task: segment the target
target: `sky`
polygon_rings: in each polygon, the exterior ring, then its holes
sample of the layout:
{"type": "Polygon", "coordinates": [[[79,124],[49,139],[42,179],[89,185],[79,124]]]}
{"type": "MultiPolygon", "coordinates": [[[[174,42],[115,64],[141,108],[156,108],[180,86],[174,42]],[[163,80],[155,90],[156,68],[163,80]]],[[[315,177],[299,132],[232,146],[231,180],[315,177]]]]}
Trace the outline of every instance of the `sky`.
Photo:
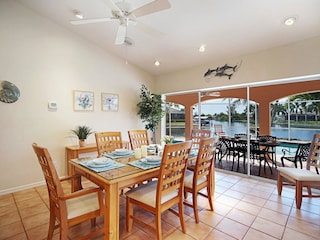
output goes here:
{"type": "MultiPolygon", "coordinates": [[[[218,114],[222,112],[225,113],[227,113],[228,100],[224,100],[220,99],[222,100],[207,101],[202,103],[201,106],[201,114],[210,114],[212,115],[217,113],[218,114]]],[[[238,105],[236,109],[236,110],[238,113],[242,113],[244,111],[245,107],[245,106],[238,105]]],[[[194,110],[194,113],[198,113],[198,111],[197,106],[194,110]]]]}

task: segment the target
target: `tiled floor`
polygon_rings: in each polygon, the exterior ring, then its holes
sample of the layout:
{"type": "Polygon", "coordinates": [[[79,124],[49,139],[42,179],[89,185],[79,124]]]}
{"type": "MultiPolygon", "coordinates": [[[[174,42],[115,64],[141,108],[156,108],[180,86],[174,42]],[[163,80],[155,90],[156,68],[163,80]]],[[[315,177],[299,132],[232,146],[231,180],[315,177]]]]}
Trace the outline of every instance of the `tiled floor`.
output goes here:
{"type": "MultiPolygon", "coordinates": [[[[207,200],[199,196],[200,212],[200,223],[196,225],[190,208],[185,207],[185,221],[187,233],[183,234],[180,229],[178,218],[170,212],[163,214],[162,220],[163,235],[165,240],[181,240],[238,239],[252,240],[263,239],[285,239],[289,240],[296,239],[303,240],[320,239],[320,198],[304,198],[301,210],[295,209],[294,196],[294,190],[285,186],[282,197],[277,196],[276,181],[260,178],[248,178],[244,175],[222,171],[216,169],[214,212],[208,211],[207,200]]],[[[39,240],[46,239],[49,216],[47,191],[45,186],[0,196],[0,239],[21,240],[27,239],[32,240],[39,240]]],[[[136,224],[130,234],[125,231],[125,201],[122,197],[120,209],[120,233],[121,239],[131,240],[136,239],[148,240],[155,239],[155,235],[136,224]]],[[[73,227],[71,231],[71,238],[81,233],[90,227],[90,222],[73,227]]],[[[140,216],[147,222],[153,221],[152,215],[139,211],[140,216]]],[[[103,220],[101,217],[98,221],[98,227],[103,227],[103,220]]],[[[58,228],[55,232],[55,239],[58,239],[58,228]]]]}

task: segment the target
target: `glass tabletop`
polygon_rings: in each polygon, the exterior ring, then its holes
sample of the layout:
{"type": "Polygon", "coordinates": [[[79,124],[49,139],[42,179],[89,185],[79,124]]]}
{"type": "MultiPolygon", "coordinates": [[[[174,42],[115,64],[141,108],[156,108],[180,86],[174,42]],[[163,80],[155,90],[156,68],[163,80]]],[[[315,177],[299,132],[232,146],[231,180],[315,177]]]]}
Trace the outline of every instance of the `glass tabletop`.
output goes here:
{"type": "Polygon", "coordinates": [[[126,157],[115,159],[113,160],[119,162],[124,163],[124,166],[122,167],[101,172],[96,172],[80,164],[82,162],[87,161],[91,159],[95,159],[92,157],[87,157],[85,158],[72,159],[71,162],[77,164],[73,164],[76,168],[85,169],[87,172],[90,171],[90,174],[96,174],[108,180],[113,180],[132,175],[145,172],[148,171],[156,171],[159,167],[151,169],[145,170],[128,164],[128,162],[138,160],[133,157],[126,157]]]}

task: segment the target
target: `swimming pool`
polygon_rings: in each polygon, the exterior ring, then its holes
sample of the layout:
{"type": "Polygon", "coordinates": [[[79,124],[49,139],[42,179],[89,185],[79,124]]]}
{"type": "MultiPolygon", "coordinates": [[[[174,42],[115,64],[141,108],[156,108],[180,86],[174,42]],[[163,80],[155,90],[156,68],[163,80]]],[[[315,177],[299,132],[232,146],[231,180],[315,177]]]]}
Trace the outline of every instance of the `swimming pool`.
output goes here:
{"type": "Polygon", "coordinates": [[[288,151],[287,153],[286,151],[286,156],[295,156],[295,154],[297,150],[298,144],[296,143],[290,143],[284,142],[280,142],[280,145],[276,147],[276,154],[283,155],[282,149],[287,149],[288,151]]]}

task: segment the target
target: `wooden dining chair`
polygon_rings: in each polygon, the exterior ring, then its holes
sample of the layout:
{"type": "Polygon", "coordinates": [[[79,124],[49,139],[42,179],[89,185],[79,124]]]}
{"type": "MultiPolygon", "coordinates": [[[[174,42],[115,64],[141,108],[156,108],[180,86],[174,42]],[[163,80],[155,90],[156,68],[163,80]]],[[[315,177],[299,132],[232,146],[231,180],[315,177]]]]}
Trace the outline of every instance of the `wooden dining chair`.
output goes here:
{"type": "Polygon", "coordinates": [[[199,148],[199,144],[201,139],[203,138],[207,138],[211,136],[211,131],[206,129],[192,129],[191,133],[192,147],[193,148],[199,148]]]}
{"type": "Polygon", "coordinates": [[[101,157],[103,153],[110,153],[117,149],[125,148],[126,147],[123,142],[121,132],[98,132],[96,133],[95,134],[96,143],[97,145],[98,157],[101,157]]]}
{"type": "Polygon", "coordinates": [[[128,133],[129,138],[131,147],[132,151],[133,150],[137,148],[139,148],[144,145],[148,146],[149,144],[149,139],[147,130],[129,130],[128,133]]]}
{"type": "Polygon", "coordinates": [[[131,190],[126,193],[126,216],[127,230],[131,233],[133,222],[134,221],[150,229],[156,233],[158,240],[162,239],[161,219],[161,215],[164,211],[168,210],[172,212],[180,218],[180,222],[183,233],[185,233],[183,202],[183,191],[186,168],[192,142],[189,141],[170,144],[165,145],[159,172],[158,179],[139,186],[131,190]],[[150,225],[138,217],[133,215],[133,205],[137,206],[155,215],[155,226],[150,225]],[[178,205],[178,212],[171,208],[178,205]]]}
{"type": "Polygon", "coordinates": [[[307,161],[306,169],[293,168],[289,167],[278,167],[278,182],[277,180],[278,195],[280,196],[282,192],[283,185],[295,186],[295,194],[296,208],[299,209],[301,208],[302,200],[303,197],[310,197],[308,198],[316,197],[320,198],[320,195],[312,193],[311,188],[315,186],[320,187],[320,175],[313,171],[311,171],[313,167],[318,169],[320,166],[320,133],[318,134],[314,134],[310,147],[309,153],[307,161]],[[307,187],[307,194],[303,194],[303,187],[307,187]]]}
{"type": "Polygon", "coordinates": [[[71,193],[66,194],[61,184],[62,181],[69,180],[73,177],[68,177],[60,179],[59,178],[49,153],[47,149],[39,146],[35,143],[32,146],[42,169],[44,177],[46,181],[49,196],[50,214],[49,229],[47,239],[52,239],[54,230],[60,226],[60,239],[64,240],[68,239],[68,230],[70,227],[85,221],[90,220],[94,231],[90,232],[84,236],[82,234],[81,239],[87,239],[102,234],[104,229],[95,227],[95,218],[103,214],[104,204],[103,206],[102,192],[100,188],[92,187],[71,193]],[[58,225],[54,225],[57,220],[58,225]]]}
{"type": "Polygon", "coordinates": [[[184,195],[185,199],[184,204],[188,206],[193,208],[195,218],[197,223],[199,223],[198,206],[198,195],[200,195],[207,198],[210,206],[210,210],[213,211],[213,205],[214,183],[214,165],[216,149],[216,145],[213,138],[204,138],[200,140],[199,150],[195,166],[194,171],[187,170],[186,175],[184,181],[184,195]],[[192,193],[192,203],[187,201],[187,193],[192,193]],[[206,194],[200,191],[203,189],[206,189],[206,194]]]}

